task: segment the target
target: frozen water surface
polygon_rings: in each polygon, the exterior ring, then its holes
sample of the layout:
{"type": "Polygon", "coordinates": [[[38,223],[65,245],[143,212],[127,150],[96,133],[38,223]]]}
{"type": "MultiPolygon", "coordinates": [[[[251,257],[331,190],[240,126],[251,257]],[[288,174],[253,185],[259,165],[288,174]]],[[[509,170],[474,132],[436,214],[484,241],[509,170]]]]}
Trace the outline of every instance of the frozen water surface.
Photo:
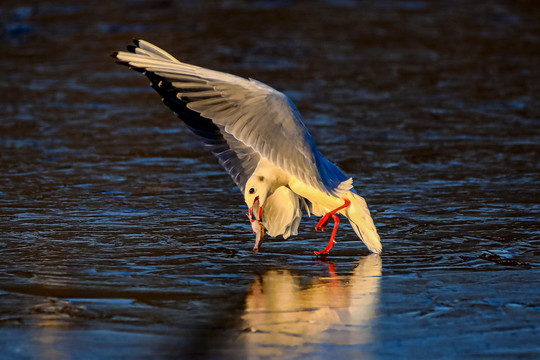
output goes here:
{"type": "Polygon", "coordinates": [[[157,1],[7,1],[0,10],[1,41],[0,154],[0,351],[3,359],[272,358],[540,358],[540,163],[540,9],[534,1],[397,1],[372,2],[157,1]],[[304,218],[298,238],[268,240],[257,255],[251,253],[253,238],[241,195],[213,157],[161,103],[143,76],[115,64],[107,54],[124,46],[133,38],[143,38],[158,44],[187,62],[258,79],[288,94],[297,105],[323,153],[356,179],[356,188],[369,202],[384,245],[383,256],[370,255],[347,224],[343,223],[333,253],[324,261],[313,258],[312,251],[324,247],[330,233],[315,233],[316,218],[304,218]]]}

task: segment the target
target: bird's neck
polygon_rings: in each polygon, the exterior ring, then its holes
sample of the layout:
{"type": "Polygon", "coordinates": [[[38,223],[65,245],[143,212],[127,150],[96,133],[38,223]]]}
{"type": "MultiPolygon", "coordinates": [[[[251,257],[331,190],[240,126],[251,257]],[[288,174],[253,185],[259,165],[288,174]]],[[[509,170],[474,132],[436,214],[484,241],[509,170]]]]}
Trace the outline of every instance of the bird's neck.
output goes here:
{"type": "Polygon", "coordinates": [[[266,159],[262,158],[259,163],[252,176],[252,177],[256,176],[264,178],[264,182],[268,190],[268,197],[278,188],[282,186],[286,186],[289,182],[289,175],[279,168],[274,165],[266,159]]]}

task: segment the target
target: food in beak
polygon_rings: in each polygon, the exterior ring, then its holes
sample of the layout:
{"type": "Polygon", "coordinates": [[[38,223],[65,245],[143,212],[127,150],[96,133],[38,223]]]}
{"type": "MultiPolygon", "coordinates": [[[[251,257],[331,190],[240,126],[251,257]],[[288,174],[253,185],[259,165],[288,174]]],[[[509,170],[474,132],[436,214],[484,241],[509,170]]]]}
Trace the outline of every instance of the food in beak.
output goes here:
{"type": "Polygon", "coordinates": [[[265,234],[265,229],[263,223],[258,220],[253,220],[251,224],[252,224],[252,228],[254,233],[256,233],[256,237],[255,242],[253,249],[253,252],[257,253],[262,242],[265,234]]]}

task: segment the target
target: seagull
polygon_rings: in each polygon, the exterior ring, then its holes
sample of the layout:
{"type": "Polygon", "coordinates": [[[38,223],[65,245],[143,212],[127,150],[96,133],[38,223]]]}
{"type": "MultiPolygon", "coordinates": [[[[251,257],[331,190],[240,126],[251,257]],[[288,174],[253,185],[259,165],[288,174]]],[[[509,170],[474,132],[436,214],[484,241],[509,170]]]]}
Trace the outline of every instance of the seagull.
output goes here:
{"type": "Polygon", "coordinates": [[[382,253],[381,242],[366,202],[353,188],[353,179],[345,175],[336,165],[325,158],[318,150],[313,138],[304,124],[296,107],[286,95],[259,81],[183,63],[162,49],[144,40],[134,40],[134,45],[127,46],[127,51],[118,51],[111,54],[116,61],[147,76],[164,103],[200,138],[208,149],[216,156],[243,194],[248,208],[247,214],[256,237],[253,251],[257,253],[266,233],[273,237],[281,235],[284,239],[297,234],[303,211],[321,218],[314,229],[323,231],[333,218],[334,226],[328,245],[322,251],[314,251],[315,256],[325,256],[334,246],[340,220],[337,214],[345,216],[358,236],[372,253],[382,253]]]}

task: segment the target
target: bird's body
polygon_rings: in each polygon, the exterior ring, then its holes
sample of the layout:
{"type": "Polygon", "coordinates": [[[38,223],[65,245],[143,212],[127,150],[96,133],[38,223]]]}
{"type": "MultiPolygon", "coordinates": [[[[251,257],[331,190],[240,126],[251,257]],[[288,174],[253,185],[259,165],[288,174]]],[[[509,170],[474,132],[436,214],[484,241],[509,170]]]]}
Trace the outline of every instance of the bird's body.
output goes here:
{"type": "Polygon", "coordinates": [[[113,54],[117,61],[145,74],[152,82],[152,86],[163,98],[164,103],[180,117],[194,133],[198,135],[229,173],[244,195],[253,229],[258,234],[254,251],[258,249],[265,231],[270,235],[287,237],[296,235],[303,211],[323,217],[315,229],[324,229],[331,217],[335,220],[334,230],[328,246],[315,254],[326,254],[333,246],[339,220],[336,213],[346,216],[357,234],[371,251],[379,254],[382,250],[381,243],[365,200],[357,194],[352,186],[352,178],[347,178],[339,168],[321,155],[293,103],[282,93],[260,82],[183,63],[156,46],[139,39],[125,52],[118,52],[113,54]]]}

